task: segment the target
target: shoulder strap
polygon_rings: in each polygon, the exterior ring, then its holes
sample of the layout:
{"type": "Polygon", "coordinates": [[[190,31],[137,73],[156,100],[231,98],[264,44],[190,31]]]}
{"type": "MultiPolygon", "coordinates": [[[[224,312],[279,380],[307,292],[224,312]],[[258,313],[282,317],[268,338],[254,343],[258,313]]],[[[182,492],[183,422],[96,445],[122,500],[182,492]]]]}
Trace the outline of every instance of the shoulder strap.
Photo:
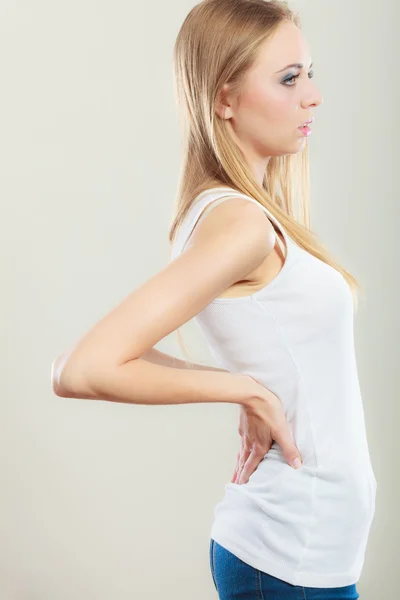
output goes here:
{"type": "Polygon", "coordinates": [[[231,188],[227,187],[225,188],[215,188],[210,190],[206,190],[197,196],[194,200],[179,230],[172,249],[171,260],[175,258],[184,250],[194,228],[213,208],[224,201],[234,197],[241,197],[258,205],[266,214],[270,218],[281,228],[275,217],[263,206],[256,200],[246,195],[231,188]]]}

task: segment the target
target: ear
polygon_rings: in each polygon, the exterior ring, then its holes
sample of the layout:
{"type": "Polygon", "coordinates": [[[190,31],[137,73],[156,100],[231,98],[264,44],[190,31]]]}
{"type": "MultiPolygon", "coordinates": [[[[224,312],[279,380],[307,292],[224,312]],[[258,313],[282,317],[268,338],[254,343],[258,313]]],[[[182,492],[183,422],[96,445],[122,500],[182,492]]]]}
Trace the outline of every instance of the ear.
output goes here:
{"type": "Polygon", "coordinates": [[[232,104],[230,99],[229,86],[228,84],[224,84],[218,94],[215,106],[215,111],[219,118],[223,120],[227,120],[233,116],[232,104]]]}

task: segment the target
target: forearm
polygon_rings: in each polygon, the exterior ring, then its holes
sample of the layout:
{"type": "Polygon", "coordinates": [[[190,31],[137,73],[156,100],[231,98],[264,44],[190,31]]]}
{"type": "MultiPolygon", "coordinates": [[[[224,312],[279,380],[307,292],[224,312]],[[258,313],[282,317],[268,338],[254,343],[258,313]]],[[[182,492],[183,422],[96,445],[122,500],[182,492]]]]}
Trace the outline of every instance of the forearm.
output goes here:
{"type": "Polygon", "coordinates": [[[136,404],[161,405],[207,402],[224,402],[245,404],[251,400],[253,391],[250,378],[243,375],[221,370],[174,368],[147,361],[142,357],[108,369],[87,369],[85,373],[81,370],[79,376],[66,373],[66,377],[61,376],[61,385],[57,394],[63,397],[68,397],[136,404]]]}

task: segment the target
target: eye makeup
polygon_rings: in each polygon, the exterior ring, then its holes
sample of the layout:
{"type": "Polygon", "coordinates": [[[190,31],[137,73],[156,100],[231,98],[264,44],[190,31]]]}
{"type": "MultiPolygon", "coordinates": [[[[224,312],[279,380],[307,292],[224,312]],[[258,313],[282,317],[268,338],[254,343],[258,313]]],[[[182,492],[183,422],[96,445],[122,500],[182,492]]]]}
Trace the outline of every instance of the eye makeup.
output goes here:
{"type": "MultiPolygon", "coordinates": [[[[292,81],[293,81],[299,77],[300,75],[300,73],[296,74],[298,75],[289,74],[289,76],[283,79],[281,83],[288,86],[289,87],[293,87],[294,83],[288,85],[287,82],[292,81]]],[[[314,72],[315,71],[311,70],[308,75],[310,79],[314,76],[314,72]]]]}

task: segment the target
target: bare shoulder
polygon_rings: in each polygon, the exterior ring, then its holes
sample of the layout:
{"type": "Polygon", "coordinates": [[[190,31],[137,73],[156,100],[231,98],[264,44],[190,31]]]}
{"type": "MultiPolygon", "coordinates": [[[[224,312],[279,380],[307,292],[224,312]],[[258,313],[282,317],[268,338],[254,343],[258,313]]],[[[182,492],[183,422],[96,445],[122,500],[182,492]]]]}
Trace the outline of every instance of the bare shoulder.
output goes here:
{"type": "Polygon", "coordinates": [[[232,252],[233,248],[229,246],[229,239],[234,246],[240,245],[243,250],[256,253],[254,259],[257,263],[257,249],[262,260],[271,252],[275,244],[275,232],[274,227],[261,206],[256,203],[237,196],[232,196],[228,195],[212,201],[205,207],[198,217],[189,239],[186,244],[186,249],[198,244],[202,245],[212,243],[224,238],[227,252],[232,252]]]}

